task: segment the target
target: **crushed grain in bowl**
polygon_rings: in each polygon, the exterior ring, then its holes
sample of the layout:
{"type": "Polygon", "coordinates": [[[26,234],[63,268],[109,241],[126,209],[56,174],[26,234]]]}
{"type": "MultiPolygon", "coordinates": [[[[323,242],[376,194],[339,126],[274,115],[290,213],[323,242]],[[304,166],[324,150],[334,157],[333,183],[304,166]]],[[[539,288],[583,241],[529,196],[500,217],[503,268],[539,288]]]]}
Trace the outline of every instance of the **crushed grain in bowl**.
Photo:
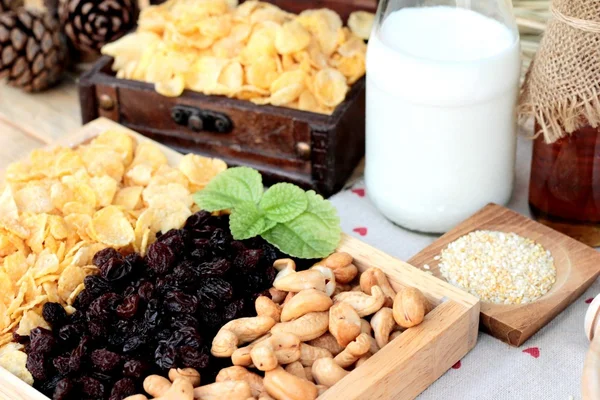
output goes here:
{"type": "Polygon", "coordinates": [[[439,268],[442,275],[448,282],[478,297],[483,301],[499,304],[526,304],[534,301],[547,293],[556,281],[556,270],[552,254],[541,245],[532,240],[513,233],[478,230],[463,236],[451,243],[441,253],[439,257],[439,268]]]}

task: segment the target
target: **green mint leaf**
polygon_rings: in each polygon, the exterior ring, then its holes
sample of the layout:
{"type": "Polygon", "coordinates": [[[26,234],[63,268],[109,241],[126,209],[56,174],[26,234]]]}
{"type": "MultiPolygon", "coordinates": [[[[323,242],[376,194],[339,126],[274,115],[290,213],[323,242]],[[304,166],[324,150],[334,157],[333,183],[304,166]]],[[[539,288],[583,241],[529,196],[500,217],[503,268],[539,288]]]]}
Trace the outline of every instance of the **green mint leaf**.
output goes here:
{"type": "Polygon", "coordinates": [[[247,202],[243,203],[239,203],[233,210],[230,216],[229,226],[232,234],[235,240],[245,240],[259,235],[273,226],[273,224],[269,222],[255,204],[251,202],[247,202]]]}
{"type": "Polygon", "coordinates": [[[230,168],[222,172],[212,179],[208,185],[202,190],[194,194],[194,200],[201,209],[211,212],[234,208],[238,205],[245,202],[250,202],[257,204],[261,199],[263,192],[262,178],[259,172],[253,169],[245,167],[238,167],[236,168],[230,168]]]}
{"type": "Polygon", "coordinates": [[[308,200],[304,190],[290,183],[278,183],[269,188],[264,194],[258,206],[265,212],[265,214],[268,218],[276,222],[281,223],[289,222],[304,212],[308,206],[308,200]]]}
{"type": "Polygon", "coordinates": [[[340,221],[336,210],[331,203],[313,191],[308,191],[306,195],[308,203],[308,209],[293,220],[286,223],[278,224],[270,230],[262,234],[263,238],[290,256],[301,258],[323,258],[334,252],[341,238],[340,221]]]}

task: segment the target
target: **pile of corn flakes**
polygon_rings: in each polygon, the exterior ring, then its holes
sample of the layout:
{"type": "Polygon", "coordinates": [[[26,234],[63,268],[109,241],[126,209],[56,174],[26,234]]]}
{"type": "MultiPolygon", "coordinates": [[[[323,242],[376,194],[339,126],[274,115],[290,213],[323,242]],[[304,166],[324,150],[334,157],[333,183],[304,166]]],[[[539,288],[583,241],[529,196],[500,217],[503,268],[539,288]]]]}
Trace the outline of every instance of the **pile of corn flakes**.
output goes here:
{"type": "Polygon", "coordinates": [[[149,7],[141,13],[137,32],[128,35],[102,49],[102,53],[114,57],[113,69],[117,72],[117,77],[154,83],[156,91],[164,96],[179,97],[186,88],[209,95],[223,95],[262,104],[269,104],[325,114],[330,114],[345,99],[350,86],[365,74],[366,45],[363,38],[369,34],[374,15],[360,11],[351,16],[349,24],[357,34],[345,27],[339,15],[330,9],[308,10],[298,15],[286,12],[269,3],[248,0],[237,7],[237,2],[222,0],[171,0],[161,5],[149,7]]]}
{"type": "MultiPolygon", "coordinates": [[[[97,268],[91,264],[95,252],[108,247],[145,253],[147,246],[155,240],[156,233],[182,227],[189,216],[196,211],[191,194],[201,189],[216,175],[228,167],[223,161],[190,154],[183,157],[178,167],[169,166],[166,156],[156,145],[148,141],[137,143],[129,134],[119,131],[106,131],[87,144],[74,149],[60,147],[33,151],[28,159],[9,165],[5,175],[5,188],[0,193],[0,366],[10,369],[24,367],[25,354],[19,354],[20,346],[12,342],[12,331],[25,336],[35,327],[49,327],[41,316],[42,306],[47,302],[56,302],[66,306],[67,312],[74,312],[73,301],[84,288],[83,281],[87,275],[96,273],[97,268]]],[[[12,372],[31,384],[31,377],[26,369],[12,372]]]]}

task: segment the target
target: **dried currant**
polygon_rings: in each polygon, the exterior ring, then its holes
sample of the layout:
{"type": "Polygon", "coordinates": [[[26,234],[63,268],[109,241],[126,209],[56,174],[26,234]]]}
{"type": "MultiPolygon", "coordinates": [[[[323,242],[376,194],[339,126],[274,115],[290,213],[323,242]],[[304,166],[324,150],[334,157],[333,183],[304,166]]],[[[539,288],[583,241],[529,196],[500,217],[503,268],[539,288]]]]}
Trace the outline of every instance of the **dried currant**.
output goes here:
{"type": "Polygon", "coordinates": [[[57,382],[53,395],[52,400],[65,400],[69,399],[73,392],[74,392],[75,386],[71,379],[67,378],[64,378],[57,382]]]}
{"type": "Polygon", "coordinates": [[[67,318],[67,314],[61,304],[49,302],[45,303],[42,309],[42,316],[53,328],[57,328],[63,325],[67,318]]]}
{"type": "Polygon", "coordinates": [[[103,399],[105,394],[105,386],[98,380],[88,376],[83,376],[85,377],[80,378],[79,382],[81,386],[82,393],[94,399],[103,399]]]}
{"type": "Polygon", "coordinates": [[[245,250],[239,253],[235,258],[233,264],[236,269],[244,271],[247,270],[254,270],[258,266],[263,255],[263,251],[261,250],[249,249],[251,250],[245,250]]]}
{"type": "Polygon", "coordinates": [[[116,313],[119,318],[124,319],[129,319],[134,317],[138,310],[139,306],[140,296],[137,294],[132,294],[131,296],[125,297],[123,301],[116,309],[116,313]]]}
{"type": "Polygon", "coordinates": [[[145,300],[147,302],[151,300],[154,294],[154,285],[150,282],[145,282],[138,287],[138,291],[137,292],[141,299],[145,300]]]}
{"type": "Polygon", "coordinates": [[[135,383],[132,379],[124,378],[117,381],[112,388],[111,393],[109,400],[122,400],[127,397],[136,394],[136,387],[135,383]]]}
{"type": "Polygon", "coordinates": [[[107,248],[97,252],[94,256],[92,261],[95,266],[102,269],[103,264],[112,259],[123,259],[122,255],[116,250],[113,248],[107,248]]]}
{"type": "Polygon", "coordinates": [[[133,266],[125,261],[124,259],[112,258],[103,264],[100,268],[100,272],[103,278],[109,281],[117,281],[122,279],[126,277],[131,273],[133,266]]]}
{"type": "Polygon", "coordinates": [[[195,229],[205,225],[209,221],[211,217],[211,213],[206,211],[199,211],[188,218],[185,224],[184,229],[190,230],[195,229]]]}
{"type": "Polygon", "coordinates": [[[164,302],[166,310],[170,312],[191,314],[195,313],[198,307],[198,299],[193,295],[188,295],[182,292],[178,291],[168,293],[165,297],[164,302]]]}
{"type": "Polygon", "coordinates": [[[96,367],[100,371],[108,372],[113,370],[120,366],[122,358],[119,354],[113,352],[106,349],[98,349],[91,352],[90,358],[92,365],[96,367]]]}
{"type": "Polygon", "coordinates": [[[206,262],[201,264],[199,269],[198,274],[203,277],[220,277],[226,274],[230,269],[232,265],[228,260],[223,258],[219,258],[210,262],[206,262]]]}
{"type": "Polygon", "coordinates": [[[159,344],[155,352],[155,362],[158,367],[164,370],[170,369],[176,366],[177,350],[172,346],[165,344],[159,344]]]}
{"type": "Polygon", "coordinates": [[[160,242],[156,242],[149,246],[146,254],[145,261],[149,268],[159,275],[163,275],[171,270],[175,264],[176,258],[175,253],[165,244],[160,242]]]}
{"type": "Polygon", "coordinates": [[[60,374],[66,374],[70,372],[70,354],[59,356],[58,356],[53,359],[52,363],[54,367],[59,373],[60,374]]]}
{"type": "Polygon", "coordinates": [[[221,278],[208,277],[204,280],[202,288],[199,290],[205,295],[211,298],[220,303],[225,303],[232,299],[233,295],[233,288],[231,284],[227,281],[221,278]]]}
{"type": "Polygon", "coordinates": [[[47,371],[45,363],[46,355],[41,353],[35,352],[30,352],[27,358],[26,367],[33,377],[37,380],[42,381],[46,380],[47,376],[47,371]]]}
{"type": "Polygon", "coordinates": [[[51,352],[55,346],[56,342],[53,336],[52,331],[39,327],[31,330],[30,335],[30,345],[31,351],[40,353],[45,354],[51,352]]]}
{"type": "Polygon", "coordinates": [[[89,336],[84,336],[81,340],[77,346],[72,352],[70,356],[69,365],[71,372],[78,372],[81,368],[85,360],[85,358],[89,352],[90,345],[92,340],[89,336]]]}
{"type": "Polygon", "coordinates": [[[85,326],[80,323],[76,323],[63,326],[59,329],[58,336],[62,342],[66,344],[73,343],[78,343],[81,338],[85,332],[85,326]]]}

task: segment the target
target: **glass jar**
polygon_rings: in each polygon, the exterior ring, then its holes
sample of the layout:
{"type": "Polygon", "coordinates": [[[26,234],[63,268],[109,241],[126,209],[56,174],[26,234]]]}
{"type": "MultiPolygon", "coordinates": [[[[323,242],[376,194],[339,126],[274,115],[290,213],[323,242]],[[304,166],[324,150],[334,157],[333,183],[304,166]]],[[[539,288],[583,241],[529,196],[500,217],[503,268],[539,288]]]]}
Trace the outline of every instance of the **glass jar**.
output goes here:
{"type": "Polygon", "coordinates": [[[366,183],[370,198],[383,214],[395,223],[413,230],[438,233],[445,232],[490,202],[504,204],[509,200],[513,190],[516,140],[515,108],[521,68],[518,31],[507,0],[381,0],[367,53],[366,156],[366,183]]]}
{"type": "MultiPolygon", "coordinates": [[[[600,246],[600,129],[588,125],[565,137],[547,145],[541,135],[534,141],[529,195],[529,203],[532,214],[541,222],[576,239],[594,247],[600,246]]],[[[535,132],[541,128],[536,123],[535,132]]]]}

